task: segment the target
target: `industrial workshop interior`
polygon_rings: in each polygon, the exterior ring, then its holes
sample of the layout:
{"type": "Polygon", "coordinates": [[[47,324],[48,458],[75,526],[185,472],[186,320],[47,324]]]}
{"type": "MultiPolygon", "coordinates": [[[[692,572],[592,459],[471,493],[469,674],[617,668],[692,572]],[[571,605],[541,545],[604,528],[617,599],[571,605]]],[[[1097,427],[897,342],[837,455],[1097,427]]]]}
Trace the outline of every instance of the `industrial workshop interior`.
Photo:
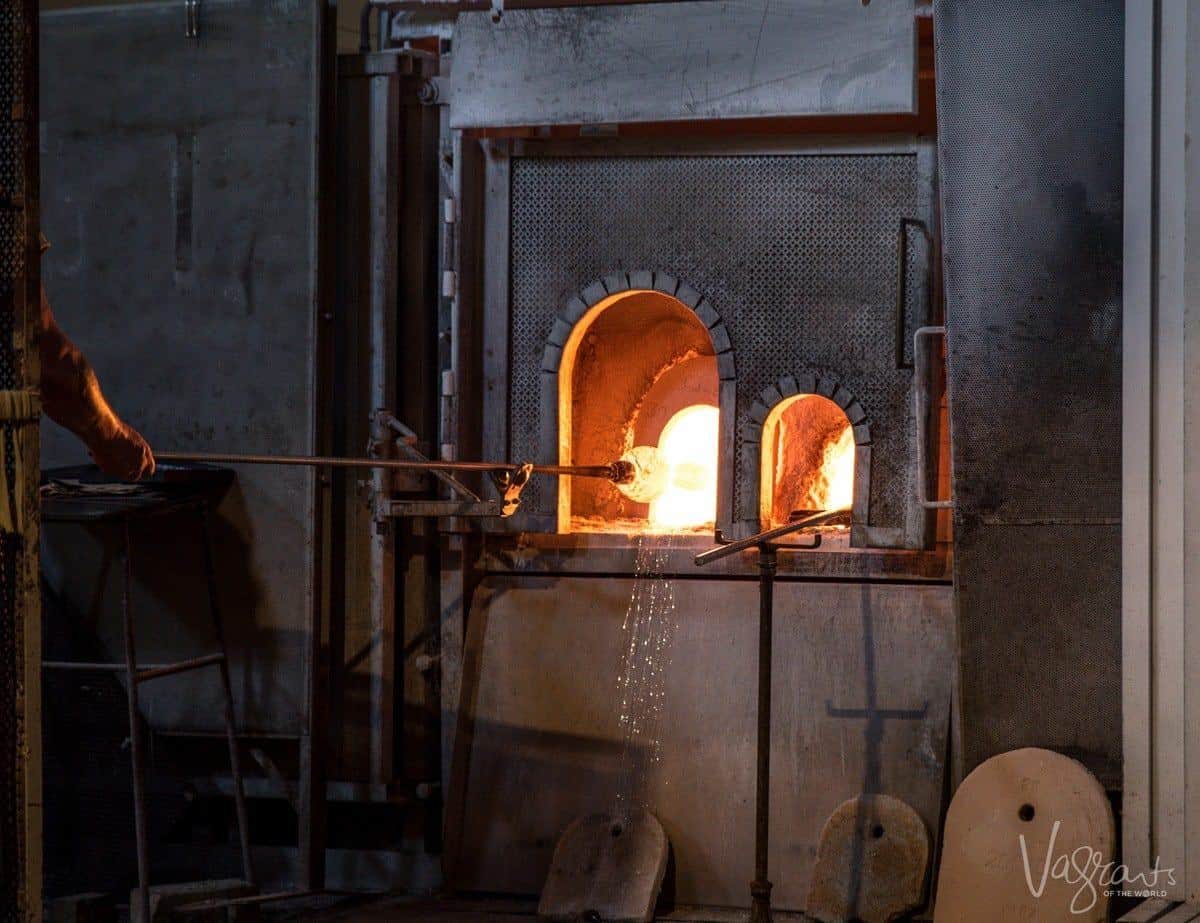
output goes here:
{"type": "Polygon", "coordinates": [[[670,921],[872,923],[1187,923],[1200,911],[1200,452],[1200,145],[1200,0],[3,0],[0,30],[0,921],[63,923],[490,923],[670,921]]]}

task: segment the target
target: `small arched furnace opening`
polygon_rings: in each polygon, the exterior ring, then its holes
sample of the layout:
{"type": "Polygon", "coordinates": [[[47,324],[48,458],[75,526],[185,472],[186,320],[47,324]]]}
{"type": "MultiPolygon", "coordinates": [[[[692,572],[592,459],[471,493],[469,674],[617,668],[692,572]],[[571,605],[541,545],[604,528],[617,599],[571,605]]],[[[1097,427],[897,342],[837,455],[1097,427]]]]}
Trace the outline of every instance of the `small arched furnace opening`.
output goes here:
{"type": "Polygon", "coordinates": [[[760,522],[764,529],[786,524],[793,514],[803,511],[851,509],[854,495],[855,460],[855,442],[853,429],[843,410],[833,401],[816,394],[797,394],[780,401],[771,410],[763,423],[760,477],[760,522]]]}
{"type": "Polygon", "coordinates": [[[564,346],[558,374],[559,462],[563,464],[597,464],[633,453],[657,471],[654,490],[622,490],[600,479],[559,478],[558,523],[559,532],[612,532],[619,533],[712,531],[716,513],[718,434],[718,369],[711,334],[693,311],[675,297],[654,290],[632,290],[615,294],[595,304],[574,326],[564,346]]]}

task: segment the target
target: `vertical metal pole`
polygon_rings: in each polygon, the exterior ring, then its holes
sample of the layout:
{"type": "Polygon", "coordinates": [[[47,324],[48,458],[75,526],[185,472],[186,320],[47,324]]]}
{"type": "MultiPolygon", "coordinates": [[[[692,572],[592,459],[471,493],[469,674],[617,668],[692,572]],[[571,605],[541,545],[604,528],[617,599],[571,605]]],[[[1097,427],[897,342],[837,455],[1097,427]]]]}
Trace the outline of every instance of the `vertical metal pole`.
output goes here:
{"type": "Polygon", "coordinates": [[[751,923],[770,923],[772,918],[770,902],[772,885],[768,878],[771,722],[771,701],[773,638],[773,583],[777,568],[777,553],[774,546],[764,543],[759,545],[760,597],[758,669],[758,710],[756,810],[755,875],[750,887],[752,899],[750,918],[751,923]]]}
{"type": "Polygon", "coordinates": [[[224,720],[234,787],[234,797],[244,877],[248,884],[254,884],[254,873],[250,847],[247,812],[237,739],[228,654],[218,599],[207,503],[200,510],[205,576],[211,617],[215,636],[222,658],[219,664],[224,702],[224,720]]]}
{"type": "Polygon", "coordinates": [[[130,522],[127,516],[122,521],[122,544],[123,582],[122,609],[125,651],[132,778],[136,847],[139,887],[137,903],[140,909],[142,923],[150,923],[150,899],[148,861],[148,839],[145,809],[144,776],[140,716],[138,705],[138,688],[132,604],[132,571],[130,522]]]}

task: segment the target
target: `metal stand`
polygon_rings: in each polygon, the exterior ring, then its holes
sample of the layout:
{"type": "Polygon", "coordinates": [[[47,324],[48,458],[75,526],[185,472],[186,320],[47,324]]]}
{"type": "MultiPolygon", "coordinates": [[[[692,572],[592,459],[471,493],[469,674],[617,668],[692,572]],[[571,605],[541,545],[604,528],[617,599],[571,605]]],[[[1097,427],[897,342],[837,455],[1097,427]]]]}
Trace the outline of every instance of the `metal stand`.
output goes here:
{"type": "Polygon", "coordinates": [[[768,878],[769,812],[773,638],[773,587],[777,566],[777,551],[773,545],[763,543],[758,546],[759,587],[760,593],[758,668],[756,808],[755,874],[750,886],[752,900],[750,917],[751,923],[771,923],[770,901],[772,885],[768,878]]]}
{"type": "Polygon", "coordinates": [[[49,661],[42,663],[45,669],[124,671],[126,675],[138,878],[137,907],[131,918],[150,923],[149,845],[145,797],[145,774],[142,727],[138,701],[139,686],[145,682],[215,665],[220,667],[225,730],[229,751],[244,878],[248,885],[254,882],[243,781],[238,750],[227,651],[219,604],[208,519],[208,508],[205,502],[124,505],[110,501],[99,501],[102,514],[48,515],[51,520],[77,522],[99,519],[118,520],[121,528],[120,556],[123,576],[122,613],[125,654],[125,663],[84,663],[49,661]],[[173,663],[139,667],[137,662],[132,600],[133,574],[131,520],[140,516],[185,510],[194,510],[199,515],[203,542],[204,570],[210,614],[218,652],[173,663]]]}
{"type": "Polygon", "coordinates": [[[771,923],[771,883],[768,876],[770,793],[771,708],[773,639],[773,592],[778,550],[814,549],[820,546],[821,536],[817,534],[809,544],[777,544],[776,540],[792,533],[846,519],[846,510],[806,515],[796,521],[739,541],[728,541],[718,532],[718,546],[695,557],[698,567],[751,548],[758,551],[760,607],[759,616],[755,853],[754,878],[751,883],[750,923],[771,923]]]}

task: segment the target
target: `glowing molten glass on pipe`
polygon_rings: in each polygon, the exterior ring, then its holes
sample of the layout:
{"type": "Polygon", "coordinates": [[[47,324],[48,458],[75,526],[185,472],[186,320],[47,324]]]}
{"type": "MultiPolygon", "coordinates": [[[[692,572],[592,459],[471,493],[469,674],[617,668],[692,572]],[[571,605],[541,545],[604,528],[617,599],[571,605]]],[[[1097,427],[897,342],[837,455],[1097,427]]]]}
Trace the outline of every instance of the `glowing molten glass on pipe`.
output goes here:
{"type": "Polygon", "coordinates": [[[658,446],[637,446],[621,458],[633,467],[633,478],[627,483],[617,485],[624,495],[635,501],[649,504],[648,523],[651,530],[673,530],[705,526],[715,521],[719,414],[717,408],[711,405],[697,404],[681,409],[664,425],[658,446]]]}

